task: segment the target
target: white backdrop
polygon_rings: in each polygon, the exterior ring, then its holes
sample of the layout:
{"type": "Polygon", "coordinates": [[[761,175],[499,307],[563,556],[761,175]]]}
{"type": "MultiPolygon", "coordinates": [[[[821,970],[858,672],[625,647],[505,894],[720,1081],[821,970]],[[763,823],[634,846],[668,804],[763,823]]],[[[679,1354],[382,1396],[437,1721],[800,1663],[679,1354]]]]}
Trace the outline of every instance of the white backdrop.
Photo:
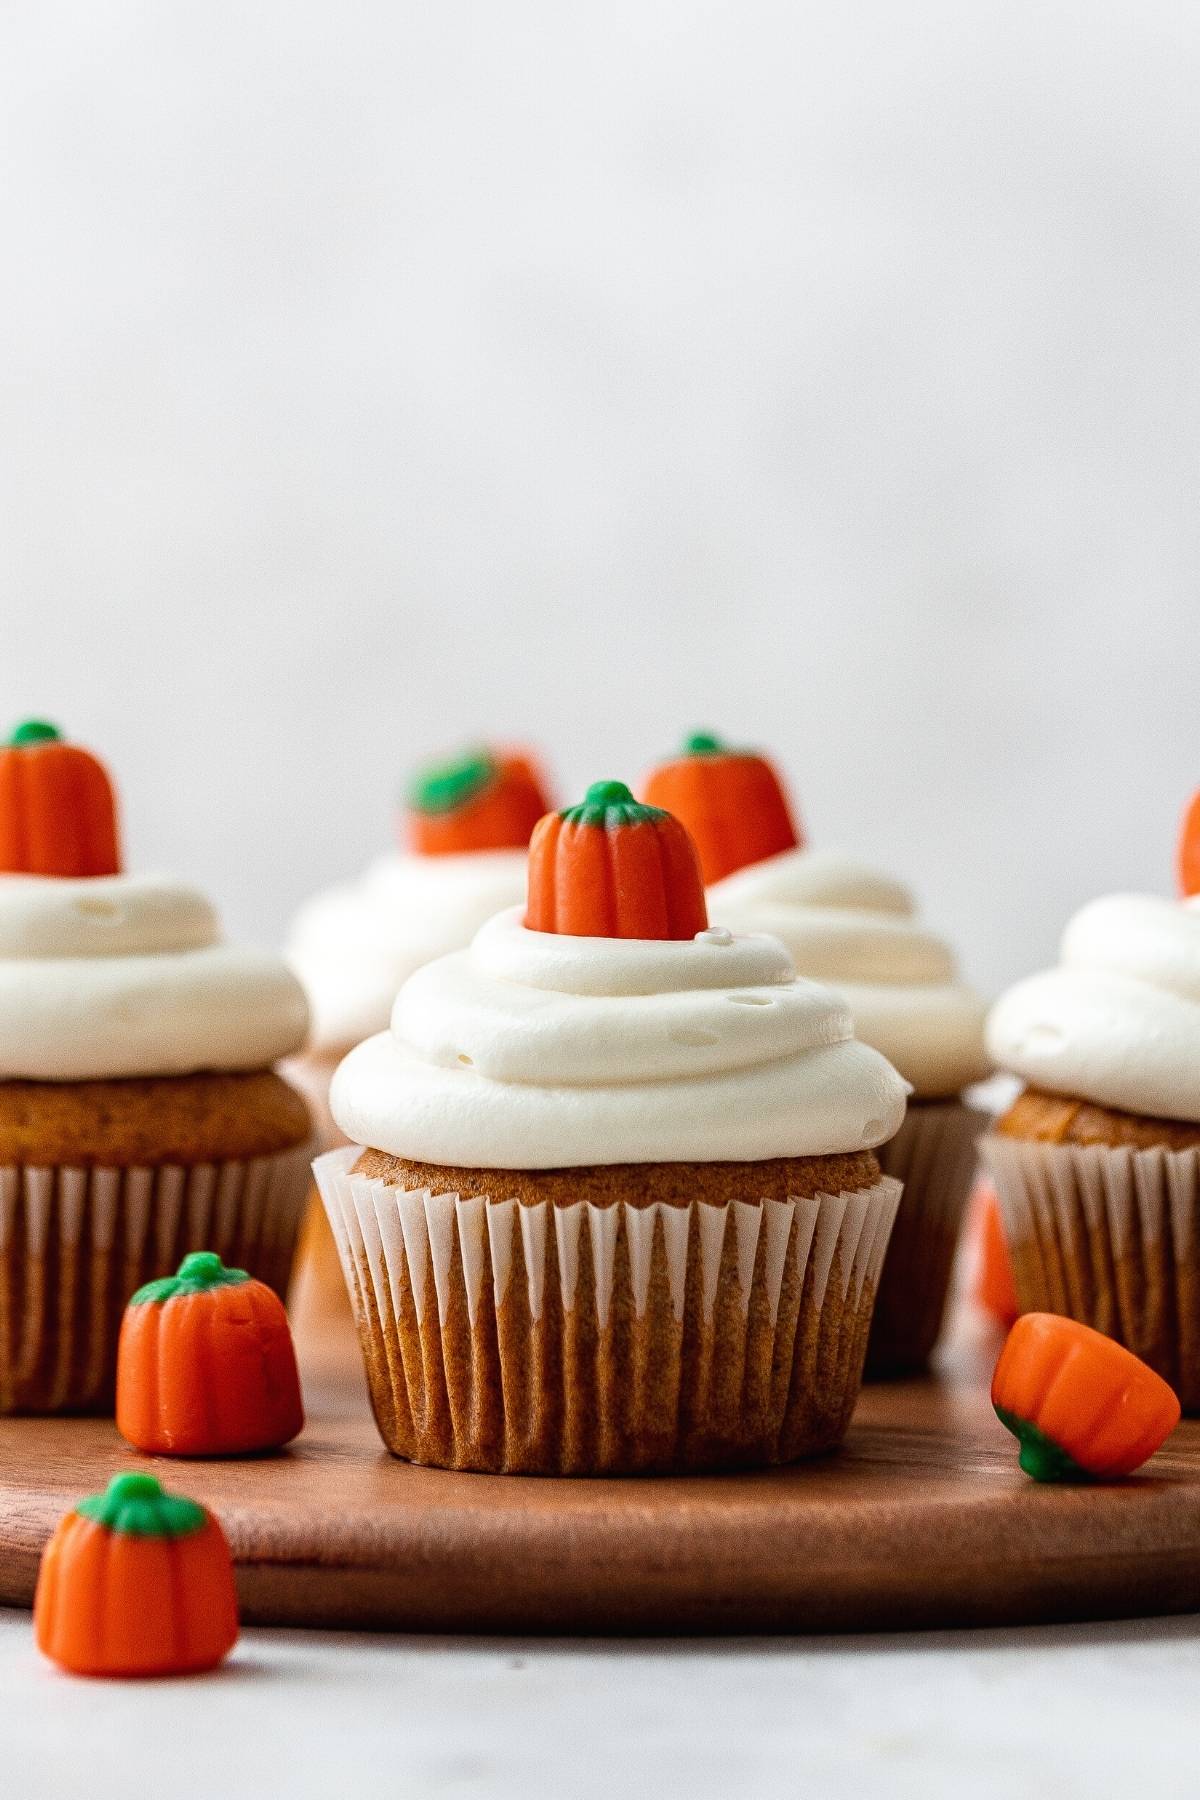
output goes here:
{"type": "Polygon", "coordinates": [[[306,889],[357,866],[386,841],[390,798],[413,759],[488,734],[528,737],[546,746],[567,798],[598,774],[628,776],[696,723],[771,746],[791,769],[814,840],[853,847],[910,879],[987,988],[1047,959],[1071,907],[1112,886],[1166,886],[1177,811],[1200,775],[1197,684],[1200,421],[1200,10],[1189,0],[1117,4],[616,0],[586,7],[555,0],[294,0],[274,5],[48,1],[0,20],[0,361],[3,367],[0,713],[47,713],[108,754],[121,777],[132,860],[199,877],[239,933],[270,940],[306,889]]]}

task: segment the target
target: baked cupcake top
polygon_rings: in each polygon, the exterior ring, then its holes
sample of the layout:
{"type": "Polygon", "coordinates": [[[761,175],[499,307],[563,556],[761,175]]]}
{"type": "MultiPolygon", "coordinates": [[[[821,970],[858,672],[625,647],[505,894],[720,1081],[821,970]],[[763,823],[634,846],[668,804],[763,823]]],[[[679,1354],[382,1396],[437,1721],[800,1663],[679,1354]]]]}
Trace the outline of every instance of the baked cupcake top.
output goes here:
{"type": "Polygon", "coordinates": [[[1115,895],[1092,901],[1072,918],[1063,937],[1059,967],[1020,981],[996,1002],[987,1019],[987,1045],[997,1063],[1038,1088],[1132,1113],[1200,1123],[1200,896],[1175,900],[1153,895],[1115,895]]]}
{"type": "Polygon", "coordinates": [[[800,974],[832,984],[848,1003],[858,1037],[887,1056],[921,1099],[951,1097],[989,1072],[983,1039],[984,1001],[959,980],[955,958],[945,942],[916,923],[914,899],[905,887],[840,851],[806,849],[793,804],[775,767],[757,752],[731,748],[705,732],[687,739],[679,756],[655,767],[643,783],[647,799],[672,806],[697,841],[712,916],[736,930],[768,932],[784,941],[800,974]]]}
{"type": "Polygon", "coordinates": [[[115,803],[106,772],[91,754],[65,742],[52,727],[30,722],[0,752],[0,1079],[63,1081],[159,1076],[260,1069],[298,1048],[307,1030],[307,1009],[302,989],[278,956],[222,943],[216,914],[200,892],[164,877],[121,874],[115,803]]]}
{"type": "Polygon", "coordinates": [[[442,958],[412,975],[395,1001],[390,1028],[351,1051],[334,1076],[330,1105],[341,1131],[358,1143],[417,1160],[470,1167],[529,1169],[644,1162],[757,1160],[854,1151],[882,1144],[898,1130],[905,1108],[905,1085],[881,1055],[854,1040],[848,1009],[828,990],[797,978],[785,948],[771,938],[707,928],[698,869],[687,835],[661,810],[638,806],[619,784],[596,784],[584,805],[541,822],[531,852],[528,915],[511,908],[480,929],[469,950],[442,958]]]}
{"type": "Polygon", "coordinates": [[[307,991],[312,1017],[309,1045],[317,1054],[337,1054],[386,1026],[396,992],[409,975],[429,961],[467,945],[484,921],[524,896],[529,834],[548,805],[539,779],[527,757],[482,750],[423,773],[410,787],[400,821],[404,848],[374,861],[360,878],[319,893],[299,910],[291,929],[285,955],[307,991]]]}

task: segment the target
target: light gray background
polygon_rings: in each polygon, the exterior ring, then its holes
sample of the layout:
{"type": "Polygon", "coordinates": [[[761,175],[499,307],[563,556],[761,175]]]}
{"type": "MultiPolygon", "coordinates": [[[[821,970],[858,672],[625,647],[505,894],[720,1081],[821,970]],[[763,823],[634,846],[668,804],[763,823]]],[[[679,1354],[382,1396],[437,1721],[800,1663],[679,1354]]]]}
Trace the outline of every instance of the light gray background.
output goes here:
{"type": "Polygon", "coordinates": [[[0,358],[3,368],[0,712],[47,712],[108,753],[122,780],[132,860],[193,874],[218,896],[234,931],[270,940],[304,891],[360,864],[387,840],[390,798],[412,759],[487,733],[527,736],[546,746],[567,797],[598,774],[630,775],[697,722],[773,747],[791,770],[814,840],[851,846],[910,878],[988,989],[1049,957],[1067,912],[1095,891],[1168,884],[1177,810],[1200,776],[1197,640],[1200,184],[1200,8],[1181,4],[705,4],[703,0],[551,0],[167,5],[79,0],[4,10],[0,26],[0,358]]]}

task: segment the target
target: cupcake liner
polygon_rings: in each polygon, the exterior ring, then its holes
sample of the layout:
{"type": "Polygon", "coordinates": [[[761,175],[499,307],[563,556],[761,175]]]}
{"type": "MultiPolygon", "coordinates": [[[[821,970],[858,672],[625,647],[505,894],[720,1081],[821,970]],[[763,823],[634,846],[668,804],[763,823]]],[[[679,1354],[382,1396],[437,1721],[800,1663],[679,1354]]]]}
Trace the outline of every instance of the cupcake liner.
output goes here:
{"type": "Polygon", "coordinates": [[[296,1235],[309,1189],[309,1145],[275,1155],[217,1164],[124,1168],[0,1166],[0,1413],[111,1411],[114,1394],[116,1347],[124,1305],[137,1286],[172,1272],[191,1250],[215,1249],[229,1265],[244,1268],[285,1294],[296,1235]]]}
{"type": "Polygon", "coordinates": [[[917,1102],[910,1106],[898,1135],[875,1152],[884,1173],[901,1181],[903,1192],[879,1285],[868,1346],[866,1370],[867,1379],[923,1368],[939,1336],[946,1308],[956,1248],[976,1172],[978,1140],[992,1115],[960,1102],[917,1102]]]}
{"type": "Polygon", "coordinates": [[[989,1134],[981,1146],[998,1194],[1021,1311],[1042,1310],[1071,1316],[1120,1341],[1173,1385],[1186,1412],[1200,1411],[1200,1151],[1050,1144],[989,1134]]]}
{"type": "Polygon", "coordinates": [[[759,1203],[521,1205],[517,1200],[400,1189],[350,1172],[361,1151],[353,1147],[325,1154],[313,1166],[339,1249],[360,1333],[377,1422],[388,1449],[410,1460],[451,1468],[564,1474],[672,1471],[781,1463],[828,1448],[844,1435],[858,1391],[875,1288],[901,1189],[890,1177],[863,1191],[759,1203]]]}
{"type": "MultiPolygon", "coordinates": [[[[346,1328],[350,1319],[350,1309],[340,1261],[326,1213],[310,1176],[310,1193],[297,1248],[295,1270],[288,1305],[294,1326],[315,1336],[346,1328]]],[[[331,1080],[340,1059],[307,1055],[290,1058],[280,1065],[280,1073],[304,1094],[314,1123],[314,1153],[322,1153],[348,1144],[328,1109],[331,1080]]]]}

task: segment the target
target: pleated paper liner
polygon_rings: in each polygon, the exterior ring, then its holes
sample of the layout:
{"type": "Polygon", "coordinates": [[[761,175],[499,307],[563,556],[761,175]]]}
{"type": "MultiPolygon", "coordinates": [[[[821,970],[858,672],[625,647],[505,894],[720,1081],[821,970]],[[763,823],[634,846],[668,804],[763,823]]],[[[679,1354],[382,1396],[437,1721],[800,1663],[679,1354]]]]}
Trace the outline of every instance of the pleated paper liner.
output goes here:
{"type": "Polygon", "coordinates": [[[1044,1310],[1073,1317],[1117,1339],[1159,1372],[1176,1389],[1185,1412],[1200,1412],[1200,1151],[1047,1144],[988,1134],[981,1147],[997,1191],[1021,1310],[1044,1310]]]}
{"type": "Polygon", "coordinates": [[[0,1166],[0,1413],[104,1412],[112,1410],[117,1339],[125,1303],[138,1285],[173,1272],[189,1250],[215,1249],[230,1266],[243,1267],[285,1295],[295,1242],[310,1185],[310,1144],[276,1155],[219,1164],[124,1169],[0,1166]]]}
{"type": "MultiPolygon", "coordinates": [[[[312,1336],[345,1329],[351,1314],[339,1256],[324,1207],[312,1182],[310,1170],[310,1195],[300,1234],[289,1306],[294,1322],[312,1336]]],[[[340,1056],[324,1057],[311,1054],[286,1059],[278,1072],[305,1096],[313,1120],[316,1151],[325,1152],[348,1142],[335,1123],[329,1108],[329,1090],[340,1056]]]]}
{"type": "Polygon", "coordinates": [[[354,1304],[376,1417],[387,1448],[410,1460],[451,1468],[563,1474],[681,1471],[784,1463],[828,1448],[842,1439],[857,1396],[875,1290],[900,1191],[889,1177],[862,1191],[784,1201],[599,1206],[586,1202],[560,1207],[401,1189],[349,1173],[360,1152],[353,1147],[325,1154],[315,1166],[354,1304]]]}
{"type": "Polygon", "coordinates": [[[901,1182],[903,1190],[878,1290],[868,1346],[866,1370],[867,1379],[923,1368],[935,1347],[945,1314],[955,1253],[977,1167],[977,1143],[991,1115],[961,1102],[913,1101],[898,1135],[875,1152],[883,1171],[901,1182]]]}

